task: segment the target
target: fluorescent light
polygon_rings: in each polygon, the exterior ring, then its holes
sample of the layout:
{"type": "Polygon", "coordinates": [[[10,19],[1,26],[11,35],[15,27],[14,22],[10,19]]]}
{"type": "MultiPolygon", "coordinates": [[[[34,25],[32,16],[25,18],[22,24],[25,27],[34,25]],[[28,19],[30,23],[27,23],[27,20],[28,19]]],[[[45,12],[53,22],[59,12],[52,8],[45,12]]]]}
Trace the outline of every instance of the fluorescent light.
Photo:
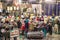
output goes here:
{"type": "Polygon", "coordinates": [[[10,10],[9,6],[8,8],[7,6],[7,10],[10,10]]]}
{"type": "Polygon", "coordinates": [[[50,2],[54,2],[54,0],[45,0],[46,3],[50,2]]]}
{"type": "Polygon", "coordinates": [[[12,6],[11,8],[10,6],[10,10],[13,10],[12,6]]]}
{"type": "Polygon", "coordinates": [[[14,10],[16,10],[16,7],[14,7],[14,10]]]}
{"type": "Polygon", "coordinates": [[[21,4],[22,0],[18,0],[18,3],[21,4]]]}
{"type": "Polygon", "coordinates": [[[50,1],[51,2],[53,0],[46,0],[44,1],[49,2],[50,1]]]}

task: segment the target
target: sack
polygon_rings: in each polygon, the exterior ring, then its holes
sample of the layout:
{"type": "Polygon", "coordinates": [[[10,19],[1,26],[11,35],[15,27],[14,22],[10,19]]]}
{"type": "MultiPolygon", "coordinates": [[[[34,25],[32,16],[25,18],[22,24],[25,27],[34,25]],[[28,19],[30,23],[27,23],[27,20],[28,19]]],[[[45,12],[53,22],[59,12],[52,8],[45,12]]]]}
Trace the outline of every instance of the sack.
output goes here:
{"type": "Polygon", "coordinates": [[[1,32],[4,33],[7,31],[5,29],[1,29],[1,32]]]}

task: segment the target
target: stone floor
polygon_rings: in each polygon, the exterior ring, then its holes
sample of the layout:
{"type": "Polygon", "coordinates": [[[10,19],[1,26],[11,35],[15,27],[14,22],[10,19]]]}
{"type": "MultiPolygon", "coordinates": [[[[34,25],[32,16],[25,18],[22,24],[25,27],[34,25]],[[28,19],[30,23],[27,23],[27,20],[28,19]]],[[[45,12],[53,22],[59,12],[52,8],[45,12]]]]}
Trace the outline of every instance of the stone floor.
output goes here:
{"type": "MultiPolygon", "coordinates": [[[[50,37],[46,36],[48,37],[41,39],[34,39],[35,40],[60,40],[60,35],[56,34],[54,34],[50,37]]],[[[25,40],[27,40],[26,38],[25,40]]],[[[32,40],[33,40],[33,39],[32,39],[32,40]]]]}
{"type": "MultiPolygon", "coordinates": [[[[28,39],[23,37],[19,38],[21,37],[17,37],[17,40],[60,40],[60,35],[54,34],[50,37],[46,36],[48,37],[41,39],[28,39]]],[[[14,40],[12,37],[10,40],[14,40]]]]}

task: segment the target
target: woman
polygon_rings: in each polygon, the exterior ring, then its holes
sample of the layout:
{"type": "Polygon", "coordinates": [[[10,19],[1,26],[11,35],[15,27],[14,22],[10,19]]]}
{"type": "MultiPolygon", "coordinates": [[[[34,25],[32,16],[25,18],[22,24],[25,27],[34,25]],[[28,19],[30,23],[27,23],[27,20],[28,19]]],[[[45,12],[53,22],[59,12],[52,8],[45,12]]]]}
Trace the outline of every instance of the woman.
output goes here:
{"type": "Polygon", "coordinates": [[[42,24],[42,29],[44,33],[44,37],[46,37],[47,31],[47,29],[46,24],[42,24]]]}
{"type": "Polygon", "coordinates": [[[32,20],[29,26],[29,31],[33,31],[34,29],[33,21],[32,20]]]}

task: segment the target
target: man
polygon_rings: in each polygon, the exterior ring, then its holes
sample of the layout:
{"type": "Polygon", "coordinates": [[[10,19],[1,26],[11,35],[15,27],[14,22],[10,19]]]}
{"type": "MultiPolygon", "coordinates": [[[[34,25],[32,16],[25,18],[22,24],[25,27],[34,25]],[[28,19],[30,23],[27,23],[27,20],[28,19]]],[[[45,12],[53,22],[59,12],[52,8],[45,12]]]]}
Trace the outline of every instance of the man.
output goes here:
{"type": "Polygon", "coordinates": [[[17,23],[18,28],[20,29],[22,25],[23,24],[19,21],[21,20],[18,20],[17,23]]]}
{"type": "Polygon", "coordinates": [[[2,32],[1,31],[2,27],[1,18],[0,21],[0,40],[3,40],[1,39],[2,35],[2,32]]]}
{"type": "Polygon", "coordinates": [[[48,30],[49,36],[48,34],[48,39],[53,40],[51,39],[52,37],[52,23],[50,22],[48,22],[47,28],[48,26],[48,30]]]}
{"type": "Polygon", "coordinates": [[[48,32],[51,36],[52,34],[52,26],[50,22],[48,24],[48,32]]]}

